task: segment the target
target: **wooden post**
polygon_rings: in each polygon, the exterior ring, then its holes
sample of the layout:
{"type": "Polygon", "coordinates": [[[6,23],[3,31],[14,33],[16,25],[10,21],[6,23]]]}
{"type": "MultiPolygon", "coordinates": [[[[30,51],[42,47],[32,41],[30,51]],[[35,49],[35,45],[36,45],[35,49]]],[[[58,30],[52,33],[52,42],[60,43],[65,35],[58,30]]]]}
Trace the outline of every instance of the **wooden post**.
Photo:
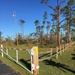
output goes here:
{"type": "Polygon", "coordinates": [[[67,48],[67,44],[65,44],[65,51],[67,48]]]}
{"type": "Polygon", "coordinates": [[[1,50],[2,58],[4,56],[3,51],[3,45],[1,43],[1,50]]]}
{"type": "Polygon", "coordinates": [[[64,44],[64,49],[66,52],[66,46],[64,44]]]}
{"type": "Polygon", "coordinates": [[[67,49],[69,45],[67,43],[67,49]]]}
{"type": "Polygon", "coordinates": [[[8,56],[8,49],[6,47],[6,53],[8,56]]]}
{"type": "Polygon", "coordinates": [[[61,46],[60,47],[60,55],[62,55],[61,46]]]}
{"type": "Polygon", "coordinates": [[[58,59],[58,46],[56,49],[56,59],[58,59]]]}
{"type": "Polygon", "coordinates": [[[18,50],[16,50],[16,60],[18,63],[18,50]]]}
{"type": "Polygon", "coordinates": [[[51,47],[50,58],[51,56],[50,60],[52,60],[52,49],[51,47]]]}
{"type": "Polygon", "coordinates": [[[64,44],[63,46],[63,54],[64,52],[64,44]]]}
{"type": "Polygon", "coordinates": [[[33,71],[34,75],[40,74],[39,73],[39,68],[38,55],[38,47],[33,47],[31,50],[31,57],[32,55],[31,60],[32,58],[31,63],[32,63],[31,66],[31,70],[33,71]]]}

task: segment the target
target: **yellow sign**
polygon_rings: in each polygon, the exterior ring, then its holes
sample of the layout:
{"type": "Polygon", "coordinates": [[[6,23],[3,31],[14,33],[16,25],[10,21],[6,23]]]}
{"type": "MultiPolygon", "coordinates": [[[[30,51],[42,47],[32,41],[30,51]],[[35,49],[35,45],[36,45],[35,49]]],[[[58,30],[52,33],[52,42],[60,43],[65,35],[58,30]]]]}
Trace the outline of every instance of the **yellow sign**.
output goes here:
{"type": "Polygon", "coordinates": [[[36,47],[36,54],[38,54],[38,47],[36,47]]]}

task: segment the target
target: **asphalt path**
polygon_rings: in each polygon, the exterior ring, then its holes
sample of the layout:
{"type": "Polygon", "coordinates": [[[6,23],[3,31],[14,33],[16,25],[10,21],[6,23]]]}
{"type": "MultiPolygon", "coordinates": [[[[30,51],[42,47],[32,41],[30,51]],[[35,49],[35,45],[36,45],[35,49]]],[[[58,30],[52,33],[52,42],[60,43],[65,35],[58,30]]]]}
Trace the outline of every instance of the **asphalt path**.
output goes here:
{"type": "Polygon", "coordinates": [[[21,74],[17,72],[10,67],[5,64],[0,60],[0,75],[21,75],[21,74]]]}

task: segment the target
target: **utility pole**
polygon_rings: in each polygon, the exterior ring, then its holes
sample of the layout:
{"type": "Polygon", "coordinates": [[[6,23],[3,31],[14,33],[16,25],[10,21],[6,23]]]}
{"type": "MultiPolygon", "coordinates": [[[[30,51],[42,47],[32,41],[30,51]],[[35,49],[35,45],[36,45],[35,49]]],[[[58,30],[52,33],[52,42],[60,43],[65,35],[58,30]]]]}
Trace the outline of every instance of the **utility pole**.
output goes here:
{"type": "MultiPolygon", "coordinates": [[[[16,14],[15,13],[12,15],[14,19],[14,23],[16,20],[16,14]]],[[[18,36],[17,34],[16,40],[16,44],[18,47],[18,36]]]]}

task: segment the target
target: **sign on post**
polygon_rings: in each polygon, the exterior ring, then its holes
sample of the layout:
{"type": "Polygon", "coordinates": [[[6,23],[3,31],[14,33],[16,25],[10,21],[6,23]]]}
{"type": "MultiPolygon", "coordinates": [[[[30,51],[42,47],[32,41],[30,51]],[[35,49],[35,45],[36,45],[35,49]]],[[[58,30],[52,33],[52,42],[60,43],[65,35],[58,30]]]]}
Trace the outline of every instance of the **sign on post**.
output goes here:
{"type": "Polygon", "coordinates": [[[38,55],[38,47],[33,47],[31,50],[31,68],[34,74],[35,75],[39,74],[39,68],[38,55]]]}

